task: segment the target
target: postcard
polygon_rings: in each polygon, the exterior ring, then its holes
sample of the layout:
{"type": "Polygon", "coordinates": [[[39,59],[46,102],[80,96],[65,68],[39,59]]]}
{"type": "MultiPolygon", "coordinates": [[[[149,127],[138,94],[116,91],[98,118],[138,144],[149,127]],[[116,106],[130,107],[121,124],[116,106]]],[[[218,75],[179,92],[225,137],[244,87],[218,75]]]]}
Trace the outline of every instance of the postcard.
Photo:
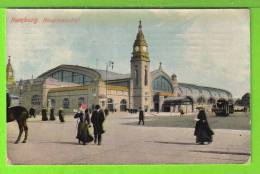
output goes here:
{"type": "Polygon", "coordinates": [[[7,152],[8,162],[13,165],[39,165],[146,164],[242,164],[250,162],[251,154],[250,73],[250,14],[248,9],[7,9],[7,60],[6,69],[7,91],[7,152]]]}

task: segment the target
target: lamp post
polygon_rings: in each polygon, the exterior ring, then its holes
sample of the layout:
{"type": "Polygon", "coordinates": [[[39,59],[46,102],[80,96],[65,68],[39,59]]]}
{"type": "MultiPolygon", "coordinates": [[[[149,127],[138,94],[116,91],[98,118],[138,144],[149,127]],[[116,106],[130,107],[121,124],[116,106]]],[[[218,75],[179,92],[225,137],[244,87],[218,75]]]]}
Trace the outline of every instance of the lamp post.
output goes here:
{"type": "MultiPolygon", "coordinates": [[[[187,103],[185,103],[186,107],[186,115],[187,113],[187,103]]],[[[187,88],[186,90],[186,100],[187,98],[187,88]]]]}
{"type": "Polygon", "coordinates": [[[114,62],[109,60],[106,64],[106,106],[108,109],[108,95],[107,97],[108,91],[108,70],[110,66],[113,71],[114,62]]]}
{"type": "Polygon", "coordinates": [[[23,83],[22,80],[20,80],[19,85],[19,104],[21,107],[21,99],[23,87],[23,83]]]}

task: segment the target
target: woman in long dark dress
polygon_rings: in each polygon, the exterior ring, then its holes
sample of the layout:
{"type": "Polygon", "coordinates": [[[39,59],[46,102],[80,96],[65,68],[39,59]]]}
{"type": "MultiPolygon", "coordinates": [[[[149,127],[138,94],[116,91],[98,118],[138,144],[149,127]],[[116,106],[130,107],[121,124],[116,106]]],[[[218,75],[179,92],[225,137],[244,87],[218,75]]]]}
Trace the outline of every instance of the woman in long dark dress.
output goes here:
{"type": "Polygon", "coordinates": [[[80,142],[82,142],[84,146],[85,144],[90,142],[93,141],[93,137],[89,134],[88,126],[89,128],[89,115],[87,109],[84,114],[83,110],[75,114],[74,118],[79,118],[77,133],[76,139],[77,138],[80,145],[80,142]]]}
{"type": "Polygon", "coordinates": [[[194,133],[194,136],[196,136],[196,143],[201,144],[205,144],[207,142],[208,144],[212,142],[213,140],[212,135],[214,135],[214,132],[210,129],[206,116],[205,110],[200,110],[197,117],[196,122],[197,120],[194,133]]]}

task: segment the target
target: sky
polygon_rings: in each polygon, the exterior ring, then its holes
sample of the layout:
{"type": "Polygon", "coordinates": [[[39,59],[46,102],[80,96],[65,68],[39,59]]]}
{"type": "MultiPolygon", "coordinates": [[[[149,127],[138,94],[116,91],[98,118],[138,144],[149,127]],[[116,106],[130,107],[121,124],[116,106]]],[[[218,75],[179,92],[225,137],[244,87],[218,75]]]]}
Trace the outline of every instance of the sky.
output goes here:
{"type": "Polygon", "coordinates": [[[244,9],[147,9],[133,10],[127,9],[123,10],[105,9],[68,9],[64,10],[58,9],[9,9],[7,20],[7,55],[11,57],[11,61],[14,71],[16,80],[24,79],[35,78],[44,72],[61,64],[69,64],[101,69],[105,69],[106,63],[110,60],[114,61],[114,72],[123,73],[130,73],[130,62],[133,44],[137,33],[139,20],[142,20],[142,29],[148,44],[148,48],[151,64],[151,70],[158,69],[160,61],[164,71],[170,75],[176,74],[179,82],[191,83],[199,85],[221,88],[230,91],[234,97],[240,97],[245,93],[250,91],[250,14],[248,10],[244,9]]]}

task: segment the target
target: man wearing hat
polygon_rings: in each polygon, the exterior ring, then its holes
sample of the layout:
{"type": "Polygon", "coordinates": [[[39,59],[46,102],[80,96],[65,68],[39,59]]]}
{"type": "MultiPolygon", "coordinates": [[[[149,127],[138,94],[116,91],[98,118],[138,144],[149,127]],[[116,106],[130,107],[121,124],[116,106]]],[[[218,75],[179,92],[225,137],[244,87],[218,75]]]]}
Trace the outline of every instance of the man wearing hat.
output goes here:
{"type": "Polygon", "coordinates": [[[101,136],[104,132],[103,127],[103,123],[105,119],[104,114],[102,110],[98,104],[97,106],[96,104],[95,109],[92,113],[91,121],[93,125],[94,133],[94,142],[95,144],[98,143],[98,145],[101,145],[101,142],[102,136],[101,136]]]}

